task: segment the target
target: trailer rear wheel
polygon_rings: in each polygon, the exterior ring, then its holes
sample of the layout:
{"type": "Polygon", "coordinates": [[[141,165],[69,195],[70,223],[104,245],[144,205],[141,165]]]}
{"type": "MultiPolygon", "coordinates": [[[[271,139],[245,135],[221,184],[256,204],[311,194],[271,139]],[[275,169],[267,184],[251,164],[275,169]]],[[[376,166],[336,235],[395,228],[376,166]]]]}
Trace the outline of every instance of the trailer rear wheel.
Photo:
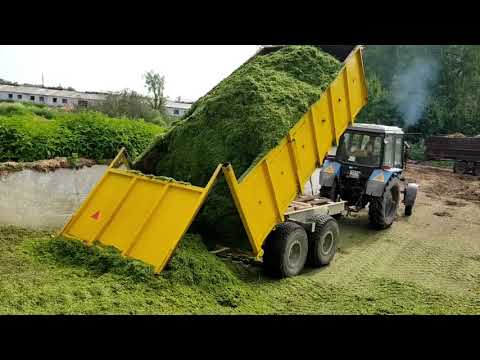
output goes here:
{"type": "Polygon", "coordinates": [[[473,171],[475,176],[480,176],[480,163],[478,162],[474,164],[473,171]]]}
{"type": "Polygon", "coordinates": [[[295,223],[288,221],[277,226],[275,230],[271,232],[265,242],[263,259],[264,267],[267,273],[273,276],[281,278],[290,277],[298,275],[304,267],[307,258],[308,250],[308,240],[306,232],[303,227],[295,223]]]}
{"type": "Polygon", "coordinates": [[[468,167],[468,163],[465,161],[457,161],[454,163],[454,167],[453,169],[454,173],[457,173],[461,175],[465,173],[467,171],[468,167]]]}
{"type": "Polygon", "coordinates": [[[315,230],[313,233],[309,233],[309,242],[308,263],[312,266],[318,267],[328,265],[334,257],[338,246],[339,230],[339,226],[335,219],[327,215],[313,217],[313,218],[309,220],[315,222],[315,230]]]}

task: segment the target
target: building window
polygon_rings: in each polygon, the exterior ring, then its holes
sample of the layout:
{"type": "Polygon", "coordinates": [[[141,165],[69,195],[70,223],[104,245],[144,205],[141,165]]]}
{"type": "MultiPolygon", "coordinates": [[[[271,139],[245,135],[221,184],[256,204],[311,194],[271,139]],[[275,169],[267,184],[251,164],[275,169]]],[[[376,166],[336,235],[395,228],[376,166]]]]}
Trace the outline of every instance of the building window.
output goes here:
{"type": "Polygon", "coordinates": [[[40,102],[45,102],[44,97],[42,96],[40,96],[39,99],[40,102]]]}
{"type": "Polygon", "coordinates": [[[179,115],[179,113],[180,113],[178,109],[174,109],[173,112],[174,115],[179,115]]]}
{"type": "Polygon", "coordinates": [[[13,99],[13,94],[8,94],[8,98],[10,99],[13,99]]]}
{"type": "Polygon", "coordinates": [[[67,104],[67,99],[62,99],[62,103],[64,104],[67,104]]]}
{"type": "Polygon", "coordinates": [[[30,100],[33,101],[35,101],[35,96],[31,95],[33,96],[30,96],[30,100]]]}
{"type": "Polygon", "coordinates": [[[57,103],[57,98],[53,98],[52,101],[53,99],[53,103],[57,103]]]}
{"type": "Polygon", "coordinates": [[[84,100],[79,100],[78,102],[78,106],[81,107],[86,107],[88,106],[88,102],[84,100]]]}
{"type": "Polygon", "coordinates": [[[20,94],[18,94],[17,97],[17,99],[22,99],[22,95],[20,94]]]}

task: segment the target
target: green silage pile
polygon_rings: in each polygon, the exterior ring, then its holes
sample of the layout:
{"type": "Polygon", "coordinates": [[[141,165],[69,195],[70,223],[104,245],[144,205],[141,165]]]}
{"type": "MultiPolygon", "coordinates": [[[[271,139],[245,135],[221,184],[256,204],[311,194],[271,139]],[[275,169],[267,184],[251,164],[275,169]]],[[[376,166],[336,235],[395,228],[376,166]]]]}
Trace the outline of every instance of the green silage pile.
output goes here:
{"type": "MultiPolygon", "coordinates": [[[[280,141],[336,77],[341,65],[335,58],[313,46],[289,46],[273,53],[256,57],[243,65],[220,83],[210,92],[196,102],[182,120],[148,149],[134,164],[134,168],[144,173],[170,177],[204,187],[219,163],[231,163],[238,178],[261,156],[277,145],[280,141]]],[[[222,176],[207,201],[194,226],[194,231],[199,231],[205,239],[243,248],[248,248],[247,238],[225,182],[222,176]]]]}

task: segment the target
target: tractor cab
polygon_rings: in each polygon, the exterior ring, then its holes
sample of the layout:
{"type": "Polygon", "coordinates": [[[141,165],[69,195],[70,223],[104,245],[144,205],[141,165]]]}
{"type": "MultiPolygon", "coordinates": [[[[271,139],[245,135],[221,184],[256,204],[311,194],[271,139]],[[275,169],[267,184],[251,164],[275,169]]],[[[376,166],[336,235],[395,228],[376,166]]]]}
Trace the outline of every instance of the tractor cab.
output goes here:
{"type": "Polygon", "coordinates": [[[355,124],[347,129],[340,140],[335,155],[330,155],[325,162],[320,172],[320,194],[335,201],[340,199],[346,201],[350,210],[357,211],[364,208],[368,205],[370,211],[378,205],[382,207],[383,217],[379,215],[374,216],[373,222],[380,222],[379,226],[383,228],[390,226],[400,202],[400,193],[407,193],[406,189],[411,185],[403,202],[406,204],[406,214],[410,214],[413,206],[410,196],[416,197],[417,184],[409,184],[402,190],[400,184],[406,182],[401,175],[405,167],[406,155],[406,145],[404,141],[404,132],[398,127],[370,124],[355,124]],[[378,201],[387,197],[385,204],[379,205],[378,201]]]}
{"type": "Polygon", "coordinates": [[[397,127],[371,124],[356,124],[348,128],[340,140],[338,150],[336,154],[336,160],[344,164],[357,166],[361,168],[370,169],[381,168],[402,170],[404,157],[404,133],[401,128],[397,127]]]}

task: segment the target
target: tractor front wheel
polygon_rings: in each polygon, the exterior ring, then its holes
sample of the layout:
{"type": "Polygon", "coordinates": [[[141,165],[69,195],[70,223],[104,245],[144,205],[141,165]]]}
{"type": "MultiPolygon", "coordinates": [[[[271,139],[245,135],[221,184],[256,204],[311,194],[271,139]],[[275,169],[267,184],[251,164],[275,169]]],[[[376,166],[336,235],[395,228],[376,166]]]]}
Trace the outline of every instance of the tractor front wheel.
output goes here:
{"type": "Polygon", "coordinates": [[[413,205],[406,205],[405,208],[405,216],[411,216],[413,211],[413,205]]]}

